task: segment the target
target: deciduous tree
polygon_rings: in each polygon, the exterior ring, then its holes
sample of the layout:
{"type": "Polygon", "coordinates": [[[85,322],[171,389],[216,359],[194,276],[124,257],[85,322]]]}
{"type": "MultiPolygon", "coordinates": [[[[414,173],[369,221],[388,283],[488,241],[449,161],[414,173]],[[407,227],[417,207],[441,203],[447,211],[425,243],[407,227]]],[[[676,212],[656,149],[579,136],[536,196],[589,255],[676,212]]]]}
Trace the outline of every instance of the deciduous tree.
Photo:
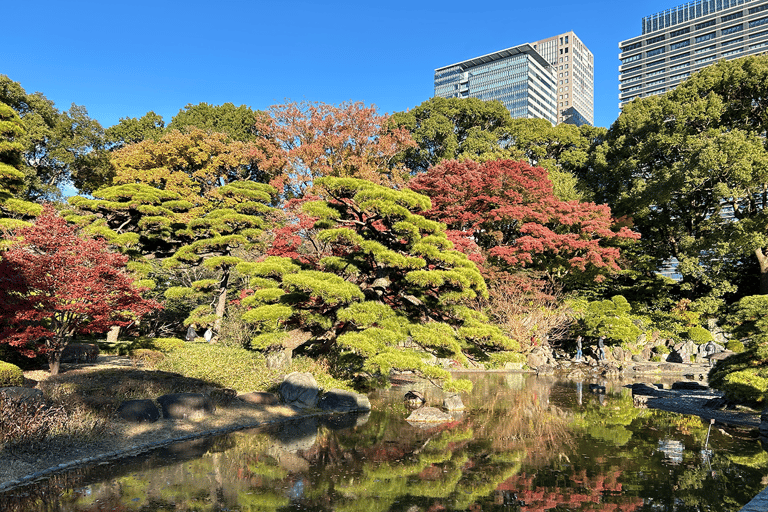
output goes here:
{"type": "Polygon", "coordinates": [[[302,102],[271,106],[269,110],[270,117],[257,122],[256,129],[265,139],[275,141],[279,146],[279,155],[286,163],[284,173],[275,184],[291,197],[301,197],[312,187],[315,180],[323,176],[352,177],[390,186],[401,186],[405,181],[409,171],[395,157],[413,144],[410,135],[406,129],[388,127],[388,116],[379,114],[374,106],[367,106],[359,102],[344,103],[338,106],[322,103],[302,102]]]}
{"type": "Polygon", "coordinates": [[[33,225],[16,231],[17,238],[0,260],[0,339],[27,355],[45,352],[48,358],[51,374],[58,374],[62,351],[77,333],[104,332],[114,325],[126,325],[162,305],[141,298],[140,293],[125,271],[127,257],[110,251],[104,241],[82,236],[77,229],[55,213],[52,207],[47,207],[33,225]]]}
{"type": "Polygon", "coordinates": [[[595,276],[618,270],[619,249],[612,245],[615,241],[636,239],[638,235],[625,227],[617,228],[608,206],[573,201],[562,201],[553,194],[553,188],[545,169],[514,161],[502,160],[482,163],[446,161],[417,176],[409,183],[409,187],[430,197],[433,207],[425,213],[427,217],[444,223],[459,236],[466,237],[478,244],[496,262],[508,268],[534,268],[558,276],[575,271],[595,276]]]}

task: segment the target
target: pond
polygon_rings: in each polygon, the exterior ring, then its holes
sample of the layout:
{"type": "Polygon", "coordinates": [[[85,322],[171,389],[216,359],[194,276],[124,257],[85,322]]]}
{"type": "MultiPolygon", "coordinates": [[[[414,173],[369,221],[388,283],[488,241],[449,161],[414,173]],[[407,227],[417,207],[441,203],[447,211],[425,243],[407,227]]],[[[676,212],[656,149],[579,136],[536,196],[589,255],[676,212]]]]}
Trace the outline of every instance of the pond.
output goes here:
{"type": "Polygon", "coordinates": [[[423,391],[432,405],[442,403],[439,393],[417,383],[378,392],[370,396],[374,409],[370,414],[318,418],[183,443],[132,458],[56,475],[47,480],[0,494],[0,511],[20,511],[378,511],[499,510],[510,511],[737,511],[768,485],[768,454],[757,440],[742,432],[721,430],[696,417],[633,407],[631,393],[621,382],[606,382],[606,394],[592,394],[588,382],[561,381],[517,373],[473,374],[474,392],[463,399],[468,409],[451,423],[425,428],[408,424],[403,396],[410,388],[423,391]]]}

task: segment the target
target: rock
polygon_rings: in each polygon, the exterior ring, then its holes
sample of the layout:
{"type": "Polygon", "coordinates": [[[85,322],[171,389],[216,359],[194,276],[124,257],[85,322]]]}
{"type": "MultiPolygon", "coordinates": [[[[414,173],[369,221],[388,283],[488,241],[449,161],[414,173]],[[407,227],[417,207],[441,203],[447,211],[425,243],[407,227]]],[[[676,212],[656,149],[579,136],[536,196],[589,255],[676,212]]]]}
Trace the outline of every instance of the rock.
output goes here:
{"type": "Polygon", "coordinates": [[[633,396],[633,403],[636,408],[647,408],[647,402],[649,397],[645,395],[637,395],[633,396]]]}
{"type": "Polygon", "coordinates": [[[602,371],[601,376],[613,378],[618,377],[621,373],[620,368],[614,364],[609,363],[606,368],[602,371]]]}
{"type": "Polygon", "coordinates": [[[287,422],[280,425],[276,430],[274,436],[280,447],[290,453],[294,453],[311,449],[316,444],[318,430],[320,419],[316,417],[310,417],[300,420],[287,422]]]}
{"type": "Polygon", "coordinates": [[[648,396],[658,396],[659,390],[656,386],[646,383],[635,383],[631,385],[633,397],[637,395],[648,396]]]}
{"type": "Polygon", "coordinates": [[[96,362],[99,354],[99,350],[98,346],[91,344],[69,343],[64,349],[61,356],[61,362],[66,363],[91,363],[96,362]]]}
{"type": "Polygon", "coordinates": [[[676,351],[673,351],[667,356],[666,361],[669,363],[676,363],[678,364],[683,363],[683,356],[680,352],[676,351]]]}
{"type": "Polygon", "coordinates": [[[15,400],[20,402],[25,401],[37,401],[42,402],[44,397],[42,390],[23,387],[5,387],[0,389],[0,394],[2,394],[8,399],[15,400]]]}
{"type": "Polygon", "coordinates": [[[709,388],[695,381],[679,381],[681,382],[676,382],[672,384],[671,389],[674,390],[708,390],[709,388]]]}
{"type": "Polygon", "coordinates": [[[321,410],[335,412],[371,411],[371,404],[367,397],[364,395],[349,391],[338,389],[332,389],[326,393],[317,401],[317,405],[321,410]]]}
{"type": "Polygon", "coordinates": [[[642,362],[644,361],[641,355],[639,354],[635,354],[631,356],[631,360],[634,362],[642,362]]]}
{"type": "Polygon", "coordinates": [[[727,399],[723,398],[713,398],[706,401],[703,407],[711,409],[715,409],[719,410],[724,409],[729,405],[727,399]]]}
{"type": "Polygon", "coordinates": [[[651,347],[647,346],[645,346],[641,352],[640,357],[641,357],[640,362],[650,361],[651,358],[653,354],[652,349],[651,347]]]}
{"type": "Polygon", "coordinates": [[[539,353],[529,353],[527,359],[527,363],[530,368],[534,368],[536,369],[542,366],[546,363],[546,358],[543,354],[539,353]]]}
{"type": "Polygon", "coordinates": [[[126,400],[117,408],[117,416],[126,421],[135,423],[148,422],[154,422],[159,419],[160,413],[154,401],[147,399],[126,400]]]}
{"type": "Polygon", "coordinates": [[[426,400],[421,392],[413,390],[409,390],[404,396],[404,401],[406,406],[413,407],[420,407],[426,403],[426,400]]]}
{"type": "Polygon", "coordinates": [[[709,358],[710,361],[717,361],[722,360],[734,354],[734,352],[728,351],[722,351],[711,355],[709,358]]]}
{"type": "Polygon", "coordinates": [[[237,398],[242,401],[252,404],[263,405],[274,405],[279,403],[279,398],[276,394],[265,392],[252,392],[238,395],[237,398]]]}
{"type": "Polygon", "coordinates": [[[539,366],[538,366],[536,370],[538,375],[551,375],[555,373],[555,368],[553,365],[547,364],[543,364],[539,366]]]}
{"type": "Polygon", "coordinates": [[[453,421],[453,417],[449,414],[435,407],[423,407],[413,411],[406,421],[410,422],[429,423],[443,423],[453,421]]]}
{"type": "Polygon", "coordinates": [[[444,408],[450,411],[455,411],[464,410],[465,406],[459,394],[455,394],[444,398],[443,403],[444,408]]]}
{"type": "Polygon", "coordinates": [[[621,347],[617,346],[608,350],[611,354],[614,360],[621,362],[625,361],[626,354],[627,354],[621,347]]]}
{"type": "Polygon", "coordinates": [[[202,417],[214,413],[215,409],[213,402],[208,396],[198,393],[176,393],[164,395],[156,399],[161,406],[163,417],[173,419],[193,419],[202,417]]]}
{"type": "Polygon", "coordinates": [[[318,385],[314,377],[310,373],[294,372],[285,377],[279,388],[279,393],[283,402],[302,408],[315,408],[317,405],[319,390],[318,385]]]}

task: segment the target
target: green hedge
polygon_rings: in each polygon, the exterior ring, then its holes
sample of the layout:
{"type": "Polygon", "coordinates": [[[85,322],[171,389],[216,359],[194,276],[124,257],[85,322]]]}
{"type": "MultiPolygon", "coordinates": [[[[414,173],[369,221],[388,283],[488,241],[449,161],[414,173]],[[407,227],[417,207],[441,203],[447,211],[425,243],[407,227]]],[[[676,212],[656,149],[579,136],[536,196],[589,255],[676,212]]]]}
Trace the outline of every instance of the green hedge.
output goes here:
{"type": "Polygon", "coordinates": [[[0,361],[0,387],[15,387],[22,386],[24,381],[23,371],[16,365],[2,361],[0,361]]]}

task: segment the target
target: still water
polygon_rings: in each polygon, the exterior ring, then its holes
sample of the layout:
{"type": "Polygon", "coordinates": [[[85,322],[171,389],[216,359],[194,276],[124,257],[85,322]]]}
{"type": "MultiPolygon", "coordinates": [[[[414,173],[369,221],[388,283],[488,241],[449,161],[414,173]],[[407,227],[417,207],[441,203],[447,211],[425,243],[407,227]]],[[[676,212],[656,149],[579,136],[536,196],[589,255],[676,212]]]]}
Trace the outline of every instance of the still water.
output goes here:
{"type": "Polygon", "coordinates": [[[44,482],[0,494],[0,510],[5,511],[392,511],[493,510],[516,511],[737,511],[768,484],[768,455],[759,442],[743,432],[714,429],[697,417],[633,407],[630,389],[609,380],[606,395],[591,394],[588,382],[556,381],[520,374],[470,375],[475,385],[472,395],[463,397],[468,409],[451,423],[424,428],[406,423],[408,412],[401,398],[408,389],[423,389],[431,405],[440,405],[442,396],[413,384],[372,394],[373,411],[367,415],[313,418],[272,428],[260,428],[168,447],[142,456],[58,475],[44,482]]]}

